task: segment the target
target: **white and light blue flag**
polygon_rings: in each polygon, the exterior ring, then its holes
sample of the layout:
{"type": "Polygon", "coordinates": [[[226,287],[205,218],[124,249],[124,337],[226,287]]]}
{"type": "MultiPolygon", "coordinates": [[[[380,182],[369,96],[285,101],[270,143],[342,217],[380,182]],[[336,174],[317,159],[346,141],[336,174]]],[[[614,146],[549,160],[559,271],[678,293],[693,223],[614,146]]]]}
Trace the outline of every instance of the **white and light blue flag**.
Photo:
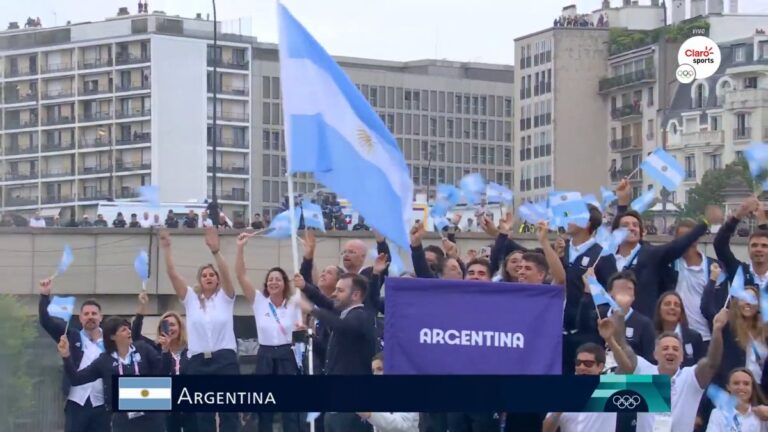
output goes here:
{"type": "Polygon", "coordinates": [[[134,261],[134,268],[137,274],[144,282],[148,281],[149,277],[149,258],[147,252],[142,249],[137,256],[134,261]]]}
{"type": "Polygon", "coordinates": [[[630,207],[631,209],[636,211],[641,214],[648,210],[652,205],[656,198],[656,193],[655,188],[651,188],[645,192],[640,196],[631,202],[630,207]]]}
{"type": "Polygon", "coordinates": [[[608,304],[612,310],[620,310],[619,306],[611,296],[606,292],[604,288],[594,276],[589,276],[587,282],[595,305],[608,304]]]}
{"type": "Polygon", "coordinates": [[[119,377],[118,382],[118,407],[121,410],[136,411],[170,411],[172,404],[172,382],[171,377],[119,377]]]}
{"type": "Polygon", "coordinates": [[[449,206],[447,207],[452,207],[459,203],[461,196],[461,190],[456,187],[452,185],[444,184],[439,184],[437,187],[437,195],[438,201],[446,202],[449,206]]]}
{"type": "Polygon", "coordinates": [[[304,226],[308,228],[314,228],[323,232],[325,232],[325,224],[324,220],[321,206],[317,204],[308,201],[304,201],[301,206],[304,219],[304,226]]]}
{"type": "MultiPolygon", "coordinates": [[[[291,236],[293,229],[290,210],[283,211],[274,217],[264,236],[270,238],[286,238],[291,236]]],[[[295,210],[295,216],[297,224],[300,218],[300,213],[301,209],[297,207],[295,210]]]]}
{"type": "Polygon", "coordinates": [[[685,178],[685,171],[681,164],[671,155],[661,148],[658,148],[649,155],[646,156],[640,166],[645,172],[669,191],[675,191],[685,178]]]}
{"type": "Polygon", "coordinates": [[[617,198],[617,197],[616,193],[612,190],[601,186],[601,193],[602,203],[604,208],[608,208],[617,198]]]}
{"type": "Polygon", "coordinates": [[[480,197],[483,192],[485,192],[486,188],[485,182],[482,176],[478,173],[471,173],[464,176],[460,181],[459,186],[467,203],[472,205],[480,201],[480,197]]]}
{"type": "Polygon", "coordinates": [[[76,298],[73,296],[64,297],[58,296],[53,296],[50,303],[47,308],[47,311],[50,316],[59,318],[68,323],[74,313],[74,310],[76,298]]]}
{"type": "Polygon", "coordinates": [[[761,175],[764,170],[768,170],[768,144],[765,143],[753,142],[742,152],[748,164],[752,177],[757,177],[761,175]]]}
{"type": "Polygon", "coordinates": [[[353,83],[325,50],[282,4],[278,3],[278,14],[280,41],[280,67],[287,150],[288,173],[312,172],[316,180],[346,199],[379,232],[403,248],[409,248],[408,231],[412,215],[413,187],[410,173],[395,138],[353,83]]]}
{"type": "Polygon", "coordinates": [[[512,203],[514,194],[511,190],[503,186],[493,182],[492,182],[487,185],[486,192],[486,199],[488,204],[495,203],[502,203],[506,205],[512,203]]]}
{"type": "Polygon", "coordinates": [[[579,192],[553,192],[549,194],[549,208],[552,210],[555,224],[560,227],[566,228],[568,224],[574,224],[583,228],[587,227],[589,223],[589,211],[586,203],[579,192]]]}

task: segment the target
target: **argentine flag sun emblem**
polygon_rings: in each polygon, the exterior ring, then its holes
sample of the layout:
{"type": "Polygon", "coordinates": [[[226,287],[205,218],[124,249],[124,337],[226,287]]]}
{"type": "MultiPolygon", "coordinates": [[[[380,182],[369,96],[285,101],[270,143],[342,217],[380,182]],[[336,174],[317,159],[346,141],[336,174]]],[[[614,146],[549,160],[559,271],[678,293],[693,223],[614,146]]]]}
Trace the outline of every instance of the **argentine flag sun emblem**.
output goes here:
{"type": "Polygon", "coordinates": [[[119,377],[119,386],[118,409],[121,411],[167,411],[171,410],[172,402],[171,396],[172,390],[172,381],[170,377],[119,377]]]}

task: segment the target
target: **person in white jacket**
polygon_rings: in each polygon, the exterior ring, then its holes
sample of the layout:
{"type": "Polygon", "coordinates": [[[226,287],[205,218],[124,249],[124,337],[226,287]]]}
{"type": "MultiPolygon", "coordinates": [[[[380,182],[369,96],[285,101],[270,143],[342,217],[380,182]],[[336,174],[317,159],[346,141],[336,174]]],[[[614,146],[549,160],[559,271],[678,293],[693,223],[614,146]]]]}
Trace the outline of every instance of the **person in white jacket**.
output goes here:
{"type": "MultiPolygon", "coordinates": [[[[357,412],[358,416],[373,426],[375,432],[419,432],[419,413],[383,413],[357,412]]],[[[372,358],[372,371],[374,375],[383,375],[383,352],[380,352],[372,358]]]]}

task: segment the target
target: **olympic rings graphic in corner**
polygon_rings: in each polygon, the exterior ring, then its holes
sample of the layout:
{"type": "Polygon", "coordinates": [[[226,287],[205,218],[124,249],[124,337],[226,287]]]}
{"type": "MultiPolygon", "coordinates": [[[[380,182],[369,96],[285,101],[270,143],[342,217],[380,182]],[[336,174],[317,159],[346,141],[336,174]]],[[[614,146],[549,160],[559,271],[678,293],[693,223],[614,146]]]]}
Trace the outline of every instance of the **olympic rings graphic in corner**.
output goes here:
{"type": "Polygon", "coordinates": [[[689,78],[693,76],[694,76],[694,72],[690,70],[686,69],[680,69],[677,71],[677,75],[683,78],[689,78]]]}
{"type": "Polygon", "coordinates": [[[620,409],[634,409],[638,405],[642,402],[640,397],[636,395],[632,396],[623,396],[615,395],[612,399],[613,403],[620,409]]]}

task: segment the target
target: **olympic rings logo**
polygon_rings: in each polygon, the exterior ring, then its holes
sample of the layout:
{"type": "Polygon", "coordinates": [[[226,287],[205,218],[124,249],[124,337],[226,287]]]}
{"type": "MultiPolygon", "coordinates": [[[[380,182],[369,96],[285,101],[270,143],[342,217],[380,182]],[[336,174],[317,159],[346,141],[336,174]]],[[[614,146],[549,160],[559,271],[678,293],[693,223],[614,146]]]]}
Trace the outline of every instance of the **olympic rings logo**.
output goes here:
{"type": "Polygon", "coordinates": [[[694,76],[695,72],[692,71],[688,69],[680,69],[677,71],[677,75],[682,78],[690,78],[694,76]]]}
{"type": "Polygon", "coordinates": [[[641,403],[641,399],[638,395],[630,396],[627,395],[623,396],[616,395],[612,397],[612,402],[620,409],[633,409],[641,403]]]}

